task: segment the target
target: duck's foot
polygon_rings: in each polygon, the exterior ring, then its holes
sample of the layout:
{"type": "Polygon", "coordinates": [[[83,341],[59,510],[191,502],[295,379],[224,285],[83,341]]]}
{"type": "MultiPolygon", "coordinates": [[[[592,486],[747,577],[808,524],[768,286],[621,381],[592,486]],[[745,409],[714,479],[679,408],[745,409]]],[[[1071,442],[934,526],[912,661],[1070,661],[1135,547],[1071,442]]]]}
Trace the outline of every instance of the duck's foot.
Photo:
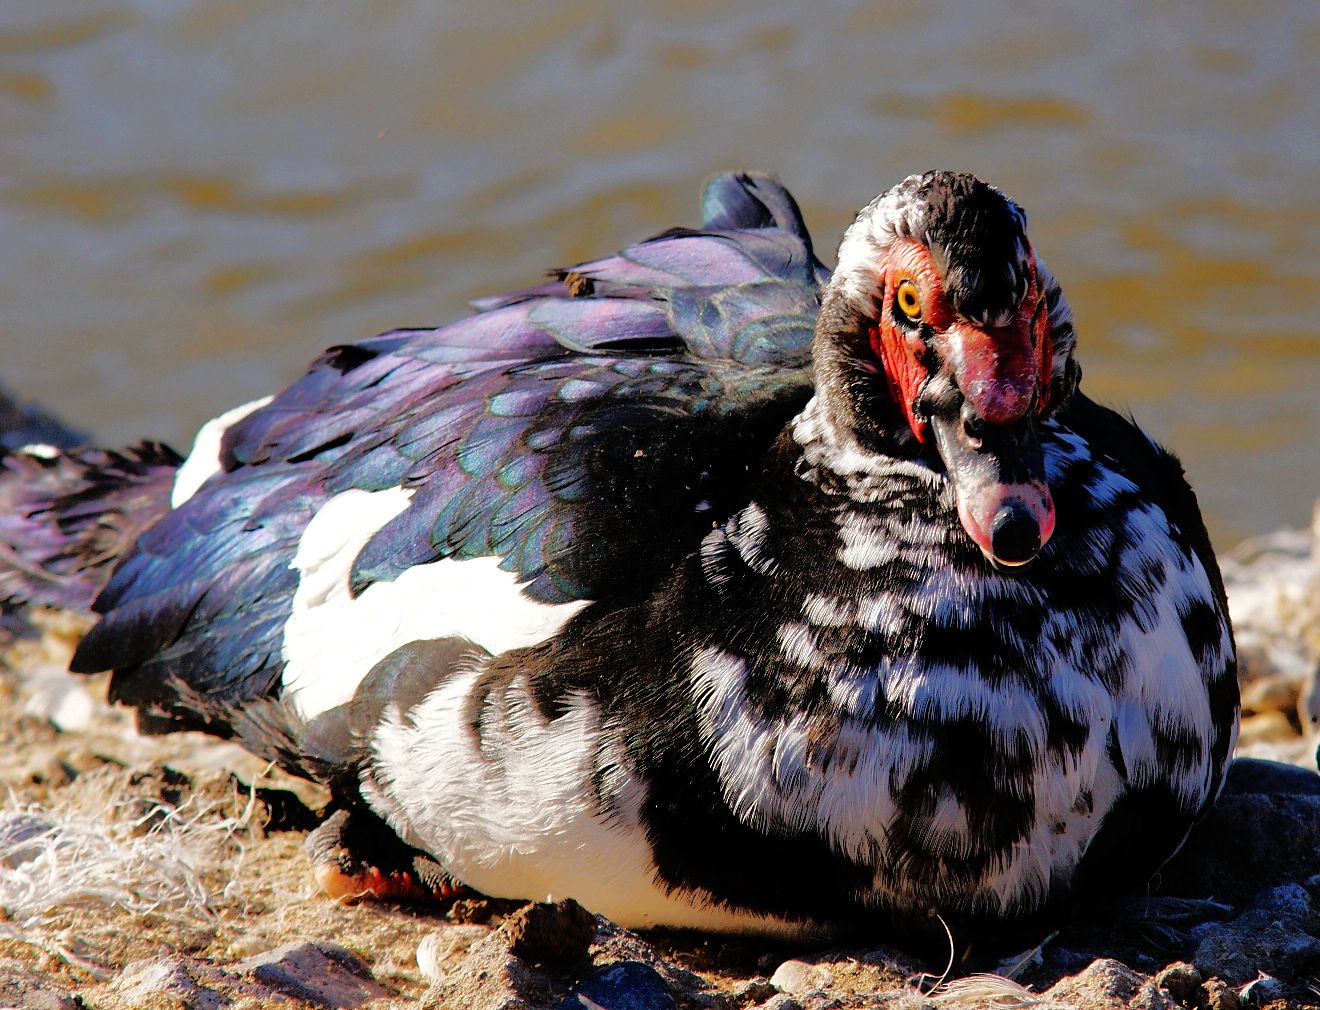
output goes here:
{"type": "Polygon", "coordinates": [[[442,867],[427,855],[404,844],[384,822],[367,811],[339,809],[309,834],[303,845],[312,865],[314,878],[323,892],[341,903],[351,903],[362,900],[379,900],[408,903],[445,901],[470,891],[444,871],[442,867]]]}

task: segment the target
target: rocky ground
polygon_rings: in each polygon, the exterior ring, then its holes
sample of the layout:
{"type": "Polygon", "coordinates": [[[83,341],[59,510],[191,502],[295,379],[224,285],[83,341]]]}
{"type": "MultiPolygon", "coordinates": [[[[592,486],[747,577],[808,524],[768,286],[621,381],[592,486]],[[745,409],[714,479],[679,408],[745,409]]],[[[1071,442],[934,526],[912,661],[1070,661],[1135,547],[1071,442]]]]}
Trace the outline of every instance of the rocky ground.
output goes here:
{"type": "Polygon", "coordinates": [[[192,733],[148,738],[134,733],[130,716],[100,701],[104,685],[62,672],[77,623],[50,613],[41,617],[41,633],[11,641],[0,662],[0,921],[0,1008],[420,1007],[471,1010],[530,1008],[827,1010],[860,1007],[1044,1007],[1242,1010],[1320,1005],[1320,777],[1313,773],[1319,700],[1312,689],[1320,656],[1320,580],[1315,532],[1281,534],[1246,545],[1225,563],[1244,664],[1243,754],[1289,762],[1290,766],[1245,761],[1236,766],[1222,801],[1160,880],[1157,896],[1095,909],[991,975],[965,977],[867,943],[832,949],[677,933],[631,934],[570,904],[524,906],[473,899],[431,909],[336,904],[313,892],[300,846],[326,797],[316,787],[280,774],[237,748],[192,733]]]}

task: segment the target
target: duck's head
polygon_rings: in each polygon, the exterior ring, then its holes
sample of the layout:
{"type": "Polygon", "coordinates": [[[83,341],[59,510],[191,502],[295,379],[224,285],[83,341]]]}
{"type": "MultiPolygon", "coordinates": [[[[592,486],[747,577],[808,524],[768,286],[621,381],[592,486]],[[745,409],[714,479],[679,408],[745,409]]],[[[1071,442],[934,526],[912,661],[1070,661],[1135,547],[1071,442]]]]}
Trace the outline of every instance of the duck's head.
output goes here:
{"type": "Polygon", "coordinates": [[[864,449],[938,454],[949,477],[962,527],[997,567],[1018,567],[1033,560],[1054,531],[1055,515],[1039,439],[1039,424],[1068,400],[1078,383],[1070,311],[1058,287],[1027,239],[1025,213],[998,190],[965,173],[932,172],[908,178],[864,208],[841,242],[837,267],[824,293],[814,348],[818,394],[835,423],[848,427],[864,449]]]}

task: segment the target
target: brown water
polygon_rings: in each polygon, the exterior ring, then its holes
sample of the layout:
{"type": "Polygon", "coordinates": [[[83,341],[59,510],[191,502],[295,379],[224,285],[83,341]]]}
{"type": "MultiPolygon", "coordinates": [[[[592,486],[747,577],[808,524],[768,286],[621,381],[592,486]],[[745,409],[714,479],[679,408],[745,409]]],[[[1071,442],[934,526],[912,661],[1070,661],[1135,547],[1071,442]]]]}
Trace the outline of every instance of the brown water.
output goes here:
{"type": "Polygon", "coordinates": [[[796,192],[825,254],[859,205],[909,172],[938,166],[972,170],[1005,188],[1031,211],[1033,241],[1065,286],[1079,318],[1081,355],[1091,395],[1129,409],[1184,456],[1221,547],[1251,532],[1306,522],[1320,477],[1320,4],[1305,3],[1095,4],[1096,13],[1012,0],[973,3],[581,2],[456,5],[439,0],[57,0],[0,1],[0,380],[111,443],[158,435],[184,447],[200,420],[285,383],[320,347],[398,325],[440,323],[463,311],[464,299],[533,281],[543,268],[593,256],[675,223],[695,223],[697,189],[706,174],[730,166],[774,169],[796,192]]]}

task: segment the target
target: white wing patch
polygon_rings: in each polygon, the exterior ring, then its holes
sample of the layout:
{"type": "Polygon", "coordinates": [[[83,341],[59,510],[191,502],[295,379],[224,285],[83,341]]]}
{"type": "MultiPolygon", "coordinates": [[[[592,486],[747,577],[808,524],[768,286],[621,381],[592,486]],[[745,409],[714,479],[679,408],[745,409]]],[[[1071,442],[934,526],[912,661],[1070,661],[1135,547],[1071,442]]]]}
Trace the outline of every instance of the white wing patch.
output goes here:
{"type": "Polygon", "coordinates": [[[189,456],[176,472],[171,498],[171,508],[177,509],[194,495],[199,488],[212,476],[220,471],[221,465],[219,456],[221,443],[224,433],[235,424],[270,403],[273,397],[267,396],[234,408],[205,423],[198,431],[189,456]]]}
{"type": "Polygon", "coordinates": [[[393,581],[374,583],[354,598],[349,591],[350,572],[357,555],[376,532],[405,509],[413,492],[398,487],[376,492],[348,490],[327,501],[307,525],[291,566],[300,573],[293,609],[283,633],[284,694],[307,719],[349,700],[374,664],[408,642],[454,636],[463,637],[495,653],[546,641],[590,601],[556,605],[541,604],[522,593],[516,575],[499,569],[498,558],[448,559],[409,568],[393,581]]]}

